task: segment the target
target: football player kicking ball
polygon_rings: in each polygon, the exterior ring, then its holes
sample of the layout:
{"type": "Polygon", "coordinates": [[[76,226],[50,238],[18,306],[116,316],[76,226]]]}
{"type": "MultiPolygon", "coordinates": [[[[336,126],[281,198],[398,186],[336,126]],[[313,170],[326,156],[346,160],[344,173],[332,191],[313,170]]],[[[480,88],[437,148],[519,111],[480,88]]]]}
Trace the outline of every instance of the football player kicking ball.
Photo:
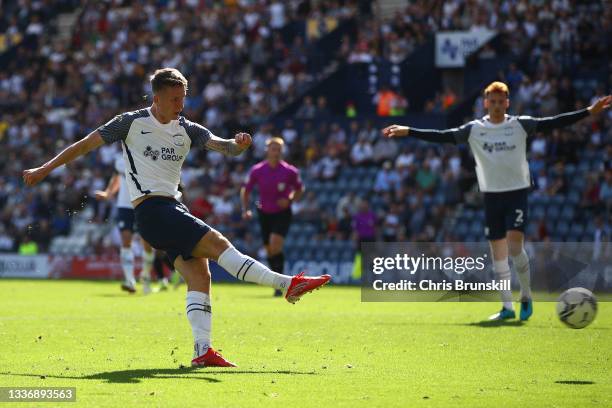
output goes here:
{"type": "MultiPolygon", "coordinates": [[[[509,91],[507,85],[501,82],[493,82],[484,90],[484,107],[489,111],[487,115],[456,128],[444,130],[419,129],[406,126],[392,125],[381,130],[385,137],[412,136],[426,141],[438,143],[468,143],[476,161],[476,173],[480,189],[484,194],[485,216],[485,235],[490,244],[496,277],[501,280],[509,280],[511,276],[508,257],[511,258],[519,279],[521,294],[520,320],[527,321],[534,311],[531,297],[529,260],[524,248],[524,232],[528,217],[527,197],[531,182],[526,153],[529,138],[537,132],[544,132],[572,124],[591,115],[595,115],[610,107],[612,103],[612,96],[603,97],[587,108],[573,112],[561,114],[553,117],[537,118],[526,116],[512,116],[506,114],[509,104],[509,91]]],[[[502,290],[501,295],[503,306],[500,312],[490,316],[489,320],[502,320],[515,318],[511,290],[502,290]]]]}
{"type": "Polygon", "coordinates": [[[329,275],[306,277],[303,272],[293,277],[275,273],[259,262],[237,251],[224,236],[190,213],[187,207],[179,202],[180,194],[178,190],[182,165],[192,145],[217,151],[230,156],[239,155],[252,144],[251,135],[238,132],[233,139],[222,139],[212,134],[208,129],[181,116],[187,88],[187,80],[178,70],[171,68],[158,69],[151,78],[153,102],[150,107],[119,115],[85,137],[69,146],[55,157],[40,167],[24,170],[23,175],[26,185],[35,185],[46,177],[53,169],[70,162],[106,143],[121,142],[126,166],[125,176],[141,237],[155,248],[164,250],[187,283],[186,313],[194,335],[194,351],[193,366],[235,366],[213,349],[211,342],[211,304],[210,293],[211,279],[207,259],[212,259],[231,274],[240,280],[252,282],[282,290],[287,301],[294,304],[303,295],[327,283],[330,279],[329,275]]]}

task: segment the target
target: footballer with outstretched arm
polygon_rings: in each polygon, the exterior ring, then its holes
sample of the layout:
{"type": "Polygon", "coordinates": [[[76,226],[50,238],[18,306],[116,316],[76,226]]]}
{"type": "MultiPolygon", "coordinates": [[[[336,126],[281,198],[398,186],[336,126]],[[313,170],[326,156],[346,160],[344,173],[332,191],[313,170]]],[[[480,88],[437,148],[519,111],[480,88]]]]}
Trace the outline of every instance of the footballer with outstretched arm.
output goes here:
{"type": "MultiPolygon", "coordinates": [[[[587,108],[546,118],[536,118],[528,116],[513,116],[506,113],[509,106],[509,90],[506,84],[499,82],[492,82],[484,91],[484,106],[488,113],[484,118],[474,120],[457,128],[443,130],[421,129],[398,125],[392,125],[381,130],[385,137],[397,137],[410,136],[430,142],[439,143],[468,144],[476,161],[476,173],[480,189],[484,195],[485,217],[485,235],[490,244],[493,260],[495,273],[498,279],[510,280],[509,256],[516,270],[520,282],[521,296],[520,320],[527,321],[533,312],[533,304],[531,296],[529,259],[524,248],[524,232],[528,217],[528,209],[527,198],[531,180],[526,153],[529,138],[538,132],[544,132],[573,124],[591,115],[596,115],[610,107],[612,103],[612,95],[601,98],[587,108]]],[[[515,318],[511,290],[501,290],[501,296],[503,304],[501,311],[491,316],[489,320],[503,320],[515,318]]]]}

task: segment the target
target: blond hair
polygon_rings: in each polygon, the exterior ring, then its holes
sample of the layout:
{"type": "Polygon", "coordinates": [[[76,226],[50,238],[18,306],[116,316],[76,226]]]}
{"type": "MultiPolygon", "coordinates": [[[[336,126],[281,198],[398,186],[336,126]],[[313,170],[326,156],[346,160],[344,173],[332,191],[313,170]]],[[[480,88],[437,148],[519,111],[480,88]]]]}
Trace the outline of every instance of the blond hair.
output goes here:
{"type": "Polygon", "coordinates": [[[486,97],[491,93],[504,93],[508,98],[509,96],[509,90],[508,86],[504,83],[499,81],[495,81],[490,84],[485,88],[484,92],[484,96],[486,97]]]}
{"type": "Polygon", "coordinates": [[[284,141],[282,138],[278,137],[270,137],[266,142],[266,146],[268,146],[273,143],[280,145],[281,147],[284,146],[284,141]]]}

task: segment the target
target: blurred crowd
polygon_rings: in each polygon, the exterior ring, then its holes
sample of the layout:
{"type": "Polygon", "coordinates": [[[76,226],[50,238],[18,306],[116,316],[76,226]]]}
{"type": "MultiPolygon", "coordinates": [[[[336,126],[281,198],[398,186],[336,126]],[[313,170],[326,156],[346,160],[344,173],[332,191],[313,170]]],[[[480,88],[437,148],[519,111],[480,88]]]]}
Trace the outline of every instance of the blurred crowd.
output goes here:
{"type": "MultiPolygon", "coordinates": [[[[120,112],[149,104],[148,75],[158,66],[178,66],[190,81],[184,115],[203,124],[222,137],[244,128],[254,133],[254,147],[248,155],[229,160],[216,153],[195,150],[187,157],[183,174],[186,201],[195,215],[214,225],[223,225],[247,252],[257,251],[259,244],[250,226],[241,219],[237,193],[252,162],[263,159],[267,137],[280,135],[286,142],[286,159],[301,167],[307,183],[346,183],[354,168],[368,168],[371,181],[348,182],[335,203],[325,202],[311,190],[296,207],[296,218],[316,224],[319,239],[396,240],[432,240],[447,232],[447,222],[458,203],[478,204],[472,160],[464,148],[381,139],[379,120],[335,118],[324,95],[315,99],[307,96],[294,118],[271,122],[268,117],[283,103],[304,92],[318,78],[308,69],[310,45],[345,19],[358,16],[357,40],[344,39],[338,57],[348,62],[367,62],[380,56],[397,64],[423,43],[434,30],[500,28],[517,40],[517,46],[531,45],[528,62],[514,65],[499,75],[511,85],[512,113],[546,115],[585,106],[597,95],[609,93],[611,78],[605,78],[590,93],[576,87],[576,69],[592,66],[610,51],[610,7],[601,1],[583,2],[578,9],[574,1],[411,1],[407,9],[382,22],[362,17],[368,1],[207,1],[203,0],[83,2],[69,42],[58,41],[46,13],[58,3],[67,8],[78,3],[26,0],[3,3],[0,13],[0,35],[22,35],[26,41],[13,58],[0,65],[0,251],[14,251],[36,242],[39,251],[46,251],[53,236],[69,234],[73,214],[88,206],[95,209],[93,222],[103,222],[111,216],[110,206],[93,201],[93,192],[106,186],[119,146],[105,146],[82,160],[58,170],[36,189],[23,189],[21,170],[40,163],[120,112]],[[595,16],[582,12],[592,6],[604,7],[595,16]]],[[[583,150],[603,154],[603,167],[591,169],[581,195],[584,208],[610,211],[612,200],[612,175],[610,171],[612,117],[608,115],[535,139],[529,149],[537,194],[553,195],[566,192],[571,182],[552,169],[578,163],[583,150]]],[[[427,106],[428,111],[441,112],[458,103],[459,97],[446,89],[427,106]]],[[[406,109],[409,101],[384,105],[384,88],[372,104],[393,116],[392,109],[406,109]]],[[[476,101],[474,115],[482,116],[481,100],[476,101]]]]}
{"type": "MultiPolygon", "coordinates": [[[[263,121],[286,99],[299,92],[313,80],[307,69],[309,46],[329,28],[356,13],[357,1],[327,2],[293,1],[135,1],[91,2],[22,0],[3,2],[0,12],[0,35],[23,38],[13,54],[0,64],[0,142],[3,148],[2,173],[0,180],[0,201],[2,221],[0,236],[1,250],[15,249],[26,235],[34,238],[42,250],[46,249],[52,236],[68,233],[71,214],[90,204],[93,191],[105,186],[118,146],[103,147],[97,154],[54,173],[47,183],[35,190],[23,190],[19,175],[24,168],[39,163],[120,112],[149,104],[150,86],[147,78],[157,68],[165,66],[179,67],[190,81],[184,113],[187,117],[203,123],[221,137],[240,129],[264,129],[263,121]],[[58,30],[49,17],[59,7],[78,10],[78,16],[68,42],[57,36],[58,30]]],[[[193,173],[195,178],[208,167],[216,168],[211,175],[221,177],[226,171],[219,167],[220,158],[195,151],[187,164],[186,177],[193,173]]]]}

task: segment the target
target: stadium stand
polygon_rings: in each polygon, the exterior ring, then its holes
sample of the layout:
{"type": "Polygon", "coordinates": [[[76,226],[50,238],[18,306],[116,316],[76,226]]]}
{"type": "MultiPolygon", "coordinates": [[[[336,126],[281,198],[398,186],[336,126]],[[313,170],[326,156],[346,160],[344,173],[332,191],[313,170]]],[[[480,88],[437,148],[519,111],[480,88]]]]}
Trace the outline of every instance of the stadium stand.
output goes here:
{"type": "MultiPolygon", "coordinates": [[[[380,138],[379,128],[394,122],[437,128],[455,125],[483,114],[479,94],[484,80],[503,79],[511,85],[512,113],[548,115],[581,107],[610,89],[612,7],[606,1],[500,1],[489,4],[460,1],[413,1],[396,13],[382,12],[368,1],[226,1],[224,7],[205,1],[28,2],[17,15],[12,12],[20,2],[7,2],[0,13],[0,36],[24,39],[8,45],[0,57],[0,144],[2,151],[0,182],[0,251],[17,252],[23,242],[35,241],[39,251],[63,254],[103,253],[111,245],[112,206],[92,200],[94,190],[102,188],[112,173],[112,159],[117,147],[103,147],[98,153],[53,174],[49,181],[34,189],[23,189],[20,171],[65,146],[122,111],[147,104],[142,97],[148,93],[147,76],[157,66],[177,66],[191,82],[184,113],[223,137],[240,128],[254,133],[254,148],[246,156],[227,161],[215,153],[193,151],[186,161],[183,178],[187,204],[249,254],[259,251],[258,225],[240,220],[238,190],[251,163],[261,159],[266,138],[278,134],[287,141],[287,159],[301,167],[308,193],[296,207],[296,219],[286,243],[287,260],[353,260],[356,244],[352,221],[362,199],[368,202],[378,221],[377,240],[412,240],[483,241],[483,215],[471,159],[465,148],[429,145],[412,140],[390,141],[380,138]],[[434,30],[494,28],[500,34],[468,63],[461,94],[451,96],[432,60],[434,30]],[[377,94],[388,85],[398,100],[406,99],[408,109],[397,116],[377,116],[377,94]],[[69,14],[75,17],[73,25],[59,29],[59,16],[69,14]],[[62,42],[60,32],[68,29],[70,42],[62,42]],[[491,55],[502,57],[492,66],[491,55]]],[[[603,116],[533,140],[528,152],[535,185],[531,196],[529,240],[591,241],[602,223],[608,226],[612,204],[612,115],[603,116]]]]}

